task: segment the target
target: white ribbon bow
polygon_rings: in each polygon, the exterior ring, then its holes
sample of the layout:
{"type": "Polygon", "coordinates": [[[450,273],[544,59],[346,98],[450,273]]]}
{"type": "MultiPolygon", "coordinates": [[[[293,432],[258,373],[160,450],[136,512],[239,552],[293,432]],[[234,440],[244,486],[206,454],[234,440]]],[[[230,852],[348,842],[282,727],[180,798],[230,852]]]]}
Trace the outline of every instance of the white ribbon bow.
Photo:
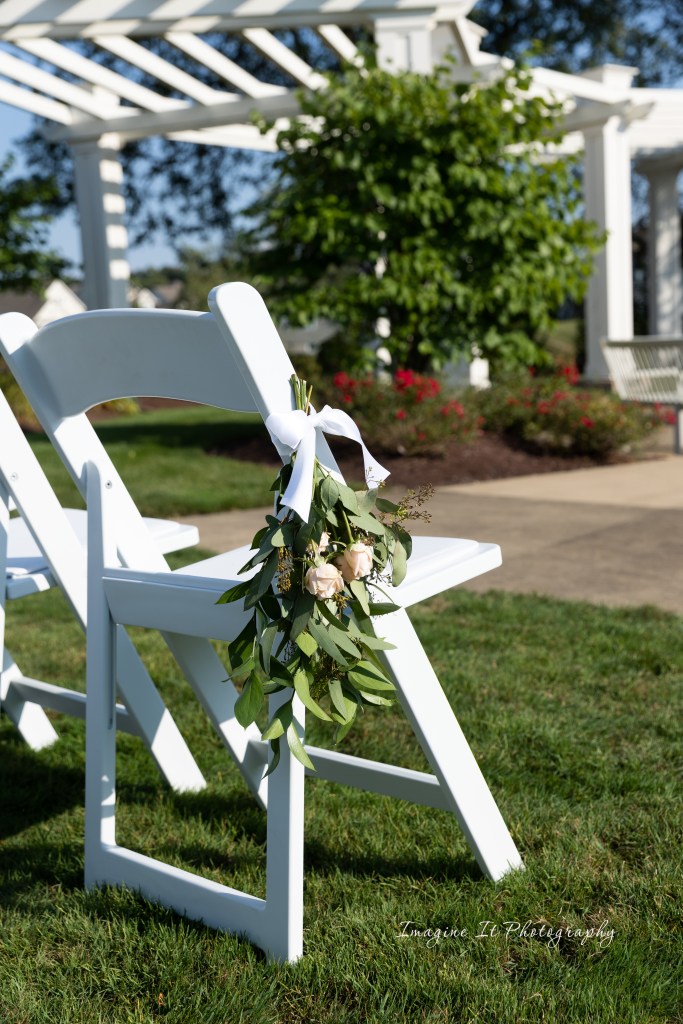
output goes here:
{"type": "Polygon", "coordinates": [[[298,514],[304,522],[308,521],[312,497],[316,444],[318,431],[356,440],[361,446],[367,484],[378,484],[389,476],[389,472],[373,459],[362,440],[359,429],[351,417],[342,410],[332,408],[326,405],[320,412],[308,415],[302,410],[293,410],[283,413],[271,414],[266,421],[266,426],[279,453],[286,458],[297,452],[290,481],[281,501],[298,514]]]}

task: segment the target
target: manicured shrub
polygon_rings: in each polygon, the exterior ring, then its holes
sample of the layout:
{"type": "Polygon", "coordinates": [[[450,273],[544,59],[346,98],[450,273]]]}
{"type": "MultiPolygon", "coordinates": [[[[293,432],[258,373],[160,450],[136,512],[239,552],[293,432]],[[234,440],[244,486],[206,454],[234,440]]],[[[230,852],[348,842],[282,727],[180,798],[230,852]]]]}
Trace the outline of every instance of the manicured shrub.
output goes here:
{"type": "Polygon", "coordinates": [[[486,431],[503,434],[543,451],[604,457],[628,449],[648,435],[659,420],[652,410],[634,403],[625,403],[609,391],[578,387],[579,375],[575,367],[567,366],[547,374],[510,376],[477,397],[486,431]]]}
{"type": "Polygon", "coordinates": [[[390,380],[379,380],[373,377],[355,378],[342,371],[334,376],[331,403],[344,409],[353,417],[369,447],[395,454],[411,455],[416,454],[437,455],[442,454],[447,443],[452,440],[466,441],[477,435],[480,425],[480,416],[471,404],[462,401],[452,393],[445,392],[437,379],[400,368],[390,380]]]}

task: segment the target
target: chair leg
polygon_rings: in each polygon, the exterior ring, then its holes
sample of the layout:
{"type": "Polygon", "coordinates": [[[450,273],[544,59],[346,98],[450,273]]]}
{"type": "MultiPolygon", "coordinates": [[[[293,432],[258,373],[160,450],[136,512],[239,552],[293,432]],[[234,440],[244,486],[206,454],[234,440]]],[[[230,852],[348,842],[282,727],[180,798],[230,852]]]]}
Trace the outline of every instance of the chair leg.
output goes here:
{"type": "Polygon", "coordinates": [[[195,792],[205,788],[206,782],[173,718],[158,692],[125,630],[120,626],[116,638],[117,685],[124,703],[133,717],[157,767],[170,786],[178,792],[195,792]]]}
{"type": "MultiPolygon", "coordinates": [[[[286,738],[282,736],[280,762],[270,778],[267,830],[266,903],[269,926],[267,951],[270,959],[293,962],[301,956],[303,951],[303,876],[304,854],[304,767],[289,751],[286,738]]],[[[294,727],[303,742],[305,709],[296,696],[293,701],[294,713],[294,727]]],[[[271,715],[287,697],[288,693],[272,695],[269,702],[271,715]]]]}
{"type": "Polygon", "coordinates": [[[89,600],[89,623],[87,633],[86,765],[85,808],[85,887],[90,888],[107,880],[103,855],[107,848],[115,846],[116,735],[115,699],[116,657],[116,628],[111,619],[102,587],[97,592],[94,587],[89,600]]]}
{"type": "Polygon", "coordinates": [[[40,706],[24,701],[11,687],[12,681],[21,678],[22,674],[4,645],[5,635],[5,621],[7,554],[9,543],[9,489],[0,477],[0,582],[0,652],[0,707],[13,722],[29,746],[35,750],[40,750],[53,744],[58,738],[57,734],[44,711],[40,706]]]}
{"type": "Polygon", "coordinates": [[[42,706],[21,698],[11,683],[23,680],[23,675],[8,650],[2,646],[2,670],[0,676],[0,706],[14,724],[29,747],[35,751],[49,747],[59,738],[42,706]]]}
{"type": "Polygon", "coordinates": [[[521,858],[471,750],[410,621],[406,612],[402,610],[375,620],[377,634],[396,645],[397,650],[385,652],[384,656],[396,682],[401,703],[425,754],[447,797],[454,813],[483,872],[496,881],[511,870],[522,866],[521,858]]]}

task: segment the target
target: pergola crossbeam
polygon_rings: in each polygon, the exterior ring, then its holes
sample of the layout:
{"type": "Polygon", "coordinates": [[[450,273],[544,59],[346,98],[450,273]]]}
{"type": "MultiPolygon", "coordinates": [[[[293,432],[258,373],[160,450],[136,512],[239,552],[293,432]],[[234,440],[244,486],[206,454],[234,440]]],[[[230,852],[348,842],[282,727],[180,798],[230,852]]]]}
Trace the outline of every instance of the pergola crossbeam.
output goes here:
{"type": "Polygon", "coordinates": [[[99,46],[110,51],[133,66],[137,67],[199,103],[209,105],[226,102],[233,94],[217,91],[199,81],[191,75],[155,54],[131,39],[124,36],[104,35],[93,39],[99,46]]]}
{"type": "Polygon", "coordinates": [[[59,68],[75,75],[92,85],[103,88],[143,109],[157,111],[176,108],[180,101],[164,97],[152,90],[77,53],[65,46],[51,39],[24,39],[14,44],[35,56],[59,68]]]}
{"type": "Polygon", "coordinates": [[[298,83],[306,88],[315,90],[325,85],[325,80],[323,76],[314,70],[296,54],[267,30],[263,28],[249,28],[242,32],[243,37],[261,53],[275,63],[298,83]]]}
{"type": "Polygon", "coordinates": [[[43,93],[95,118],[101,118],[109,112],[107,103],[84,89],[60,78],[4,51],[0,51],[0,75],[43,93]]]}
{"type": "Polygon", "coordinates": [[[174,141],[185,142],[203,145],[226,147],[264,152],[275,152],[277,148],[273,131],[263,135],[252,125],[226,127],[221,129],[205,129],[201,131],[190,131],[167,133],[165,137],[174,141]]]}
{"type": "MultiPolygon", "coordinates": [[[[157,36],[172,32],[189,32],[199,34],[234,31],[248,26],[293,27],[333,22],[337,24],[371,25],[376,18],[397,11],[397,0],[334,0],[326,4],[311,4],[310,0],[171,0],[75,0],[65,3],[54,0],[1,0],[0,5],[0,37],[9,40],[32,37],[68,38],[91,38],[108,34],[136,37],[157,36]]],[[[452,18],[466,15],[473,5],[472,0],[452,0],[438,5],[439,13],[452,18]]],[[[401,13],[432,11],[437,7],[433,0],[405,0],[400,5],[401,13]]]]}
{"type": "Polygon", "coordinates": [[[70,125],[73,120],[73,115],[70,107],[62,103],[4,80],[0,80],[0,103],[5,103],[33,114],[56,122],[63,125],[70,125]]]}
{"type": "MultiPolygon", "coordinates": [[[[106,131],[116,134],[122,143],[154,135],[164,135],[181,131],[195,131],[207,128],[219,128],[224,126],[249,124],[252,114],[259,111],[267,120],[295,116],[299,111],[299,105],[295,95],[288,91],[283,94],[258,98],[240,98],[207,106],[180,107],[175,110],[136,113],[132,116],[111,117],[106,120],[106,131]]],[[[55,127],[46,129],[46,134],[54,141],[74,142],[97,138],[105,128],[93,120],[77,122],[68,127],[55,127]]]]}
{"type": "Polygon", "coordinates": [[[281,94],[287,91],[284,87],[263,83],[213,47],[192,33],[182,32],[170,32],[165,35],[167,41],[212,71],[231,85],[248,96],[257,97],[281,94]]]}
{"type": "Polygon", "coordinates": [[[318,34],[326,44],[339,58],[349,63],[358,65],[363,63],[363,59],[356,46],[345,32],[336,24],[326,24],[316,26],[316,30],[318,34]]]}

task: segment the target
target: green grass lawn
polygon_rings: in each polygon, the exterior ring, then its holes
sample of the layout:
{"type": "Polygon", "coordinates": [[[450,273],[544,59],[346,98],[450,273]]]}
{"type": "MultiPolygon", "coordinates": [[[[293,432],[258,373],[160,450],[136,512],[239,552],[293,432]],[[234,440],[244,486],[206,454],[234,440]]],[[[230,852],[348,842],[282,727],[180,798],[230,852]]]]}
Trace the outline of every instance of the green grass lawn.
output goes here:
{"type": "MultiPolygon", "coordinates": [[[[226,412],[212,408],[187,406],[187,408],[171,408],[96,422],[96,429],[143,514],[164,517],[267,505],[273,501],[269,489],[280,461],[273,447],[272,467],[211,454],[217,450],[228,450],[266,431],[259,416],[226,412]]],[[[31,435],[30,442],[62,503],[72,506],[80,502],[75,488],[48,440],[43,435],[31,435]]]]}
{"type": "MultiPolygon", "coordinates": [[[[0,725],[0,873],[0,1020],[5,1024],[117,1024],[163,1020],[177,1024],[416,1024],[420,1022],[562,1022],[620,1024],[681,1021],[683,980],[681,811],[683,621],[653,609],[614,610],[537,598],[455,591],[420,608],[413,619],[525,859],[526,869],[496,884],[483,879],[456,824],[447,814],[313,780],[306,782],[305,953],[296,965],[273,966],[247,942],[211,931],[124,892],[84,893],[82,886],[83,723],[59,719],[60,743],[38,755],[28,750],[6,719],[0,725]],[[411,930],[449,929],[441,941],[399,936],[407,920],[411,930]],[[565,930],[557,942],[521,931],[525,923],[565,930]],[[569,936],[566,929],[600,929],[602,938],[569,936]]],[[[264,819],[154,635],[143,635],[139,645],[210,783],[205,793],[175,796],[161,783],[140,741],[119,739],[119,820],[122,841],[262,896],[264,891],[264,819]]],[[[83,640],[58,593],[10,604],[7,643],[26,672],[55,681],[83,680],[83,640]]],[[[425,766],[399,710],[368,715],[344,742],[346,750],[419,768],[425,766]]],[[[315,721],[308,738],[326,738],[315,721]]]]}

